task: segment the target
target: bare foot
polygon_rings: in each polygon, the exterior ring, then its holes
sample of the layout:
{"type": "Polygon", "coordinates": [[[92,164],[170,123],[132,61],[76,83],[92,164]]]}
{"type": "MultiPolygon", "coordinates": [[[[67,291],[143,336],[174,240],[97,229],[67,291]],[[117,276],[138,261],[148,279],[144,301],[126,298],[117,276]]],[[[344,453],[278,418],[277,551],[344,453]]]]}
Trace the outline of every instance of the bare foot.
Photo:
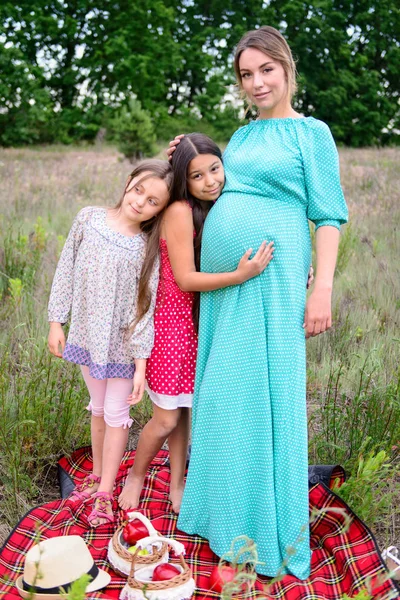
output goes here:
{"type": "Polygon", "coordinates": [[[172,489],[170,487],[170,493],[169,498],[172,504],[172,508],[173,512],[179,514],[181,505],[184,488],[183,484],[182,486],[172,489]]]}
{"type": "Polygon", "coordinates": [[[130,474],[129,474],[126,481],[123,489],[121,493],[118,498],[118,502],[120,507],[124,510],[132,510],[137,508],[139,504],[140,496],[142,489],[144,481],[142,478],[138,478],[130,474]]]}

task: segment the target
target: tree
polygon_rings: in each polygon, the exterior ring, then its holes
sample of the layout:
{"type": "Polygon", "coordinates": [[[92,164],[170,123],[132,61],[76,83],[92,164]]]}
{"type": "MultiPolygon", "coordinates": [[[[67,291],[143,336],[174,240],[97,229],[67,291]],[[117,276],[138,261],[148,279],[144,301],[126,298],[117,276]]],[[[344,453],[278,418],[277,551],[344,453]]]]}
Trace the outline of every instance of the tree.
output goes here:
{"type": "Polygon", "coordinates": [[[2,75],[0,82],[0,143],[6,146],[39,142],[47,134],[49,123],[53,117],[53,103],[48,90],[43,86],[40,68],[26,63],[23,53],[17,48],[0,43],[0,71],[2,75]]]}
{"type": "Polygon", "coordinates": [[[331,127],[338,142],[356,146],[391,142],[399,139],[400,10],[394,0],[143,0],[43,0],[16,0],[0,3],[0,66],[3,72],[0,87],[0,142],[6,144],[92,139],[112,114],[134,96],[151,115],[157,125],[178,120],[210,122],[215,131],[221,121],[220,131],[230,131],[234,126],[234,107],[222,112],[226,90],[234,81],[232,62],[234,47],[245,32],[265,24],[277,27],[287,38],[296,57],[300,76],[296,107],[306,115],[313,115],[326,121],[331,127]]]}
{"type": "MultiPolygon", "coordinates": [[[[61,2],[57,0],[19,0],[5,3],[0,7],[0,35],[4,40],[3,48],[10,48],[19,55],[23,71],[28,73],[31,80],[30,88],[45,89],[52,105],[52,112],[58,112],[57,122],[67,140],[69,135],[73,138],[85,137],[87,133],[94,136],[101,123],[101,115],[108,113],[108,107],[116,109],[134,94],[145,107],[154,109],[157,103],[165,103],[172,76],[175,76],[174,57],[177,58],[179,48],[173,43],[171,28],[175,27],[174,3],[169,7],[159,0],[138,0],[134,3],[126,0],[105,0],[95,4],[89,0],[70,0],[61,2]],[[83,116],[90,114],[94,127],[87,126],[87,120],[83,116]]],[[[17,113],[22,113],[21,103],[15,101],[12,107],[2,103],[3,113],[7,114],[10,109],[17,113]]],[[[13,77],[9,76],[5,84],[12,94],[13,77]]],[[[34,91],[30,98],[34,100],[39,92],[34,91]]],[[[26,105],[24,111],[31,110],[26,105]]]]}
{"type": "Polygon", "coordinates": [[[155,142],[156,138],[153,124],[149,113],[142,109],[140,102],[133,98],[117,112],[115,117],[111,122],[111,134],[119,150],[128,158],[133,162],[146,156],[151,156],[155,154],[156,150],[155,142]]]}
{"type": "Polygon", "coordinates": [[[314,115],[329,123],[337,141],[352,146],[379,144],[385,139],[384,129],[388,128],[393,132],[399,117],[399,80],[400,56],[399,38],[400,34],[400,11],[393,0],[363,0],[356,2],[345,0],[323,0],[311,2],[302,2],[282,0],[272,0],[268,9],[273,12],[275,20],[280,19],[281,29],[287,38],[297,59],[300,76],[300,88],[297,100],[297,107],[307,115],[314,115]]]}

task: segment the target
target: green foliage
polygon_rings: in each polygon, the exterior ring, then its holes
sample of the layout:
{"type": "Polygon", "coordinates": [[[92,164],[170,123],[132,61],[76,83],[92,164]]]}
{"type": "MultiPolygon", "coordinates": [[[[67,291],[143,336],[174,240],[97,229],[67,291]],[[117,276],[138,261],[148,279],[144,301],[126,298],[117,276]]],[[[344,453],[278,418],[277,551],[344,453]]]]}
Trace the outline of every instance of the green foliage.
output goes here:
{"type": "Polygon", "coordinates": [[[3,258],[0,268],[0,291],[2,295],[10,293],[14,301],[21,296],[22,288],[30,292],[34,286],[36,273],[41,264],[42,256],[47,244],[47,234],[43,226],[42,218],[39,215],[30,235],[23,234],[20,230],[13,227],[0,226],[0,234],[2,234],[2,246],[0,246],[0,254],[3,258]]]}
{"type": "Polygon", "coordinates": [[[61,254],[63,248],[65,244],[66,238],[66,237],[62,235],[58,235],[57,238],[57,257],[59,258],[61,254]]]}
{"type": "Polygon", "coordinates": [[[54,464],[61,453],[70,451],[84,440],[88,441],[88,423],[82,420],[84,408],[82,396],[85,392],[80,379],[79,371],[68,367],[67,363],[51,358],[45,344],[45,340],[34,341],[27,338],[26,323],[20,323],[1,344],[0,373],[0,469],[2,483],[7,491],[1,510],[11,522],[26,512],[26,501],[31,500],[38,494],[44,475],[50,464],[54,464]],[[23,342],[19,337],[25,332],[23,342]]]}
{"type": "Polygon", "coordinates": [[[77,580],[72,584],[68,594],[64,597],[68,600],[84,600],[86,597],[85,591],[87,587],[91,580],[90,575],[84,574],[77,580]]]}
{"type": "Polygon", "coordinates": [[[270,4],[277,18],[287,23],[285,34],[298,61],[301,82],[297,100],[298,107],[306,114],[314,114],[331,125],[336,141],[353,146],[365,146],[384,142],[383,128],[388,128],[388,138],[391,132],[393,140],[397,137],[393,129],[399,118],[398,97],[398,81],[393,73],[400,65],[400,50],[394,29],[398,30],[400,14],[393,1],[341,4],[333,0],[320,3],[297,3],[278,0],[270,4]]]}
{"type": "Polygon", "coordinates": [[[391,483],[394,475],[394,470],[393,466],[389,464],[389,457],[384,450],[377,452],[373,449],[367,452],[367,449],[370,444],[370,438],[366,438],[360,449],[358,461],[347,480],[339,487],[335,487],[334,490],[352,509],[360,519],[372,526],[379,520],[387,517],[393,494],[391,483]]]}
{"type": "Polygon", "coordinates": [[[283,0],[237,2],[169,0],[106,1],[95,7],[87,0],[68,2],[37,0],[30,2],[20,0],[15,2],[3,2],[0,7],[0,143],[5,146],[25,144],[93,140],[115,110],[126,104],[132,94],[154,118],[162,111],[174,118],[185,117],[185,110],[213,126],[222,142],[229,138],[235,126],[235,109],[222,110],[225,94],[233,82],[232,53],[241,36],[247,31],[267,23],[280,29],[287,38],[297,59],[300,81],[296,107],[307,115],[311,114],[329,123],[338,142],[354,146],[399,142],[400,112],[398,102],[399,89],[400,47],[398,37],[400,14],[395,0],[343,4],[333,0],[312,3],[283,0]]]}
{"type": "MultiPolygon", "coordinates": [[[[395,379],[381,387],[375,387],[373,381],[375,374],[380,369],[380,363],[374,356],[368,355],[359,368],[358,377],[358,386],[351,397],[341,390],[345,389],[346,358],[343,352],[342,359],[336,367],[332,365],[326,389],[319,408],[313,414],[311,421],[318,419],[320,429],[312,439],[312,451],[316,455],[315,460],[326,464],[339,463],[351,469],[356,461],[359,448],[363,447],[364,439],[370,439],[372,443],[389,452],[400,441],[400,371],[395,379]]],[[[340,345],[345,349],[348,338],[360,336],[360,330],[352,332],[337,334],[337,350],[340,354],[340,345]]]]}
{"type": "Polygon", "coordinates": [[[339,246],[336,267],[336,274],[340,274],[345,272],[350,260],[357,248],[358,242],[358,238],[354,231],[353,225],[350,223],[343,228],[341,233],[339,246]]]}
{"type": "Polygon", "coordinates": [[[341,597],[341,600],[373,600],[373,596],[366,590],[364,589],[360,591],[354,596],[351,596],[351,597],[346,594],[341,597]]]}
{"type": "Polygon", "coordinates": [[[15,279],[10,279],[9,282],[9,290],[13,303],[15,307],[19,306],[21,302],[23,289],[23,284],[21,280],[17,278],[15,279]]]}
{"type": "Polygon", "coordinates": [[[131,99],[127,106],[123,106],[117,113],[115,117],[111,122],[111,134],[113,139],[116,143],[119,150],[128,158],[133,162],[144,157],[154,155],[156,151],[155,145],[156,137],[151,117],[148,112],[142,109],[140,102],[136,99],[131,99]]]}
{"type": "Polygon", "coordinates": [[[207,135],[217,142],[224,146],[238,126],[238,116],[237,111],[229,105],[223,110],[216,110],[215,114],[215,118],[212,122],[198,117],[188,110],[180,110],[180,114],[172,116],[165,111],[159,110],[155,119],[155,125],[158,139],[165,143],[172,139],[179,133],[187,133],[198,132],[207,135]]]}
{"type": "Polygon", "coordinates": [[[239,120],[239,110],[229,103],[224,108],[213,112],[213,119],[210,118],[210,122],[215,130],[214,139],[227,142],[233,134],[238,128],[242,124],[239,120]]]}

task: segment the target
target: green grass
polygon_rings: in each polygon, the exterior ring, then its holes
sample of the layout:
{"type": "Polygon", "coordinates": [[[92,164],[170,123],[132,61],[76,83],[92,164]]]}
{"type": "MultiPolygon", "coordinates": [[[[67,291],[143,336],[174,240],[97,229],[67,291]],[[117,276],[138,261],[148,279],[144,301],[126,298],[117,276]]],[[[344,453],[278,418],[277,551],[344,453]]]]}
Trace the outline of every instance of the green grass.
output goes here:
{"type": "MultiPolygon", "coordinates": [[[[47,330],[47,302],[52,278],[62,244],[77,210],[88,205],[111,205],[118,199],[131,166],[110,147],[86,148],[42,147],[36,149],[0,150],[0,318],[3,325],[0,334],[0,525],[12,526],[29,507],[48,497],[48,488],[54,485],[54,466],[59,455],[89,442],[89,419],[86,411],[87,393],[75,366],[49,356],[46,346],[47,330]]],[[[399,149],[344,150],[340,151],[343,188],[349,204],[351,224],[345,227],[342,234],[335,283],[333,310],[334,326],[329,333],[308,341],[308,396],[310,443],[310,462],[315,463],[342,463],[350,475],[348,500],[355,512],[364,510],[364,499],[355,492],[359,486],[373,490],[374,515],[365,510],[365,520],[377,535],[380,546],[398,542],[400,535],[400,481],[394,475],[400,461],[400,380],[399,361],[400,265],[400,192],[396,170],[400,157],[399,149]],[[367,478],[360,466],[383,451],[385,459],[367,478]]],[[[136,407],[133,416],[138,430],[150,416],[149,401],[136,407]]]]}
{"type": "Polygon", "coordinates": [[[369,483],[378,512],[366,510],[361,497],[354,493],[349,501],[355,512],[361,513],[376,535],[381,547],[398,542],[400,531],[400,483],[397,476],[400,452],[400,340],[399,331],[400,309],[400,268],[398,259],[400,247],[400,192],[396,170],[400,154],[399,149],[383,149],[353,150],[345,149],[340,152],[342,181],[350,212],[350,223],[342,232],[335,283],[333,309],[334,325],[331,331],[308,342],[308,390],[310,445],[310,461],[314,463],[343,464],[350,476],[349,483],[352,488],[360,487],[359,472],[361,462],[383,450],[392,469],[386,479],[383,465],[374,472],[369,483]]]}

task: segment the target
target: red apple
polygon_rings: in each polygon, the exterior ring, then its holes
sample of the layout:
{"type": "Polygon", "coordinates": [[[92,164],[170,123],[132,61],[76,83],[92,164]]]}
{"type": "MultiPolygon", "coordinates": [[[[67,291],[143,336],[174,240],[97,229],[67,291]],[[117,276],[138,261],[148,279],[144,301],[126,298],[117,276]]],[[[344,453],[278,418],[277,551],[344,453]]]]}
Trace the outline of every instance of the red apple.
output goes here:
{"type": "Polygon", "coordinates": [[[212,571],[209,578],[210,589],[218,593],[221,593],[223,587],[226,583],[230,582],[234,579],[238,572],[232,567],[227,565],[222,566],[216,566],[212,571]]]}
{"type": "Polygon", "coordinates": [[[172,564],[167,563],[164,563],[157,565],[153,572],[152,581],[161,581],[168,580],[180,574],[181,572],[177,567],[172,564]]]}
{"type": "Polygon", "coordinates": [[[136,519],[127,522],[122,531],[122,536],[125,541],[130,546],[136,545],[136,542],[143,538],[148,536],[149,534],[147,527],[138,519],[136,519]]]}

